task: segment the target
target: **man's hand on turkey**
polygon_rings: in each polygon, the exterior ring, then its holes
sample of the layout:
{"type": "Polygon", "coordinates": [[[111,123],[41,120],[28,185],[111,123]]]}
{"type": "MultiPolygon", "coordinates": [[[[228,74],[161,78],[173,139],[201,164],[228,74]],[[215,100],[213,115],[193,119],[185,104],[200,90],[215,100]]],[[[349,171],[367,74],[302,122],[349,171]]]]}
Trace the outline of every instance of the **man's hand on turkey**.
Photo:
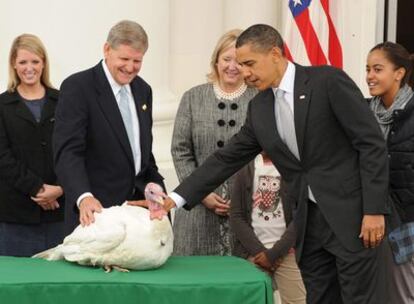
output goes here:
{"type": "Polygon", "coordinates": [[[100,213],[102,210],[102,206],[100,202],[100,201],[93,197],[88,196],[82,199],[79,205],[79,219],[82,226],[88,226],[95,221],[95,217],[94,214],[95,212],[100,213]]]}
{"type": "Polygon", "coordinates": [[[167,213],[171,211],[170,210],[176,207],[176,204],[174,200],[168,196],[164,199],[163,209],[164,209],[166,213],[167,211],[167,213]]]}

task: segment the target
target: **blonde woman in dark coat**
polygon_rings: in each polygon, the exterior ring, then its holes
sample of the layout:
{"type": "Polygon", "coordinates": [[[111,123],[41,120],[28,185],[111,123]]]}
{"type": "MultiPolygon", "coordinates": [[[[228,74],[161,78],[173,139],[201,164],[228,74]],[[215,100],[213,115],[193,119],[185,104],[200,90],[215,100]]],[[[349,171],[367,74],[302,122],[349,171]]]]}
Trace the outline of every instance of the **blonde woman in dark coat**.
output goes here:
{"type": "Polygon", "coordinates": [[[51,140],[55,120],[54,115],[58,99],[58,91],[54,89],[49,80],[49,63],[46,51],[38,37],[28,34],[24,34],[17,37],[12,44],[9,60],[9,82],[7,91],[0,95],[0,255],[23,256],[28,256],[56,245],[62,241],[63,235],[62,225],[63,217],[62,198],[63,190],[57,183],[53,166],[51,140]]]}
{"type": "MultiPolygon", "coordinates": [[[[248,103],[257,93],[255,89],[247,87],[245,83],[235,56],[235,42],[241,31],[236,29],[226,33],[220,38],[212,55],[211,68],[207,83],[192,88],[183,94],[176,118],[173,135],[171,151],[176,171],[180,182],[184,179],[212,153],[223,146],[234,134],[238,132],[244,122],[248,103]]],[[[174,255],[231,255],[232,239],[228,219],[229,205],[231,201],[230,192],[232,183],[230,179],[209,195],[198,205],[190,211],[183,209],[178,209],[175,214],[174,223],[174,255]]]]}

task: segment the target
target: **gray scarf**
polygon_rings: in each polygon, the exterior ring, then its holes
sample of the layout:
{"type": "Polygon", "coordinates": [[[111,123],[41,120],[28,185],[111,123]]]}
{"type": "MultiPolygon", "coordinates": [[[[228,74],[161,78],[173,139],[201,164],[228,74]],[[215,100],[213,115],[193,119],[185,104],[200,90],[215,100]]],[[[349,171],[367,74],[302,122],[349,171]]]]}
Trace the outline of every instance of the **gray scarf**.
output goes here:
{"type": "Polygon", "coordinates": [[[387,109],[384,106],[382,100],[380,96],[373,97],[370,103],[370,107],[374,114],[376,119],[379,124],[382,131],[385,139],[387,139],[389,131],[393,122],[393,112],[396,110],[400,110],[404,109],[406,105],[413,95],[413,90],[406,83],[398,92],[392,105],[387,109]]]}

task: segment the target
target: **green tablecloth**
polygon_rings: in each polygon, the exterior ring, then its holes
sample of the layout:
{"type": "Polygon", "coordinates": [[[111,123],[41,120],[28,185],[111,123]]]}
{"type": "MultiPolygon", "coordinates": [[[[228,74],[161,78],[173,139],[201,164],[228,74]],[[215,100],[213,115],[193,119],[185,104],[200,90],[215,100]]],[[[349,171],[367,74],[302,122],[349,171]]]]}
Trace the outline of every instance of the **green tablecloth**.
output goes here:
{"type": "Polygon", "coordinates": [[[107,303],[126,304],[132,303],[159,304],[168,303],[217,304],[222,303],[253,304],[273,304],[271,284],[270,280],[267,276],[245,260],[233,257],[196,256],[192,257],[171,257],[165,265],[159,269],[147,271],[133,271],[129,273],[112,272],[107,274],[100,268],[85,267],[63,261],[51,262],[39,259],[7,257],[0,256],[0,304],[46,304],[50,303],[57,304],[103,304],[107,303]]]}

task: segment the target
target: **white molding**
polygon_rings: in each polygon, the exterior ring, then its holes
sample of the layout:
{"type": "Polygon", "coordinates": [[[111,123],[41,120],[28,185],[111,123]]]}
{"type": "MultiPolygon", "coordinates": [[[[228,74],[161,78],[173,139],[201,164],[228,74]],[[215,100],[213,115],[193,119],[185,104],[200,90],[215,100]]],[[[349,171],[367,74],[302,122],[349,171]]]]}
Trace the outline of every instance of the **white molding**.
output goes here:
{"type": "Polygon", "coordinates": [[[376,24],[376,31],[375,35],[376,39],[376,44],[383,42],[384,38],[385,20],[385,0],[377,0],[377,5],[376,24]]]}
{"type": "Polygon", "coordinates": [[[398,0],[389,0],[388,5],[388,12],[387,33],[387,37],[386,37],[388,41],[396,42],[397,24],[397,18],[398,0]]]}

